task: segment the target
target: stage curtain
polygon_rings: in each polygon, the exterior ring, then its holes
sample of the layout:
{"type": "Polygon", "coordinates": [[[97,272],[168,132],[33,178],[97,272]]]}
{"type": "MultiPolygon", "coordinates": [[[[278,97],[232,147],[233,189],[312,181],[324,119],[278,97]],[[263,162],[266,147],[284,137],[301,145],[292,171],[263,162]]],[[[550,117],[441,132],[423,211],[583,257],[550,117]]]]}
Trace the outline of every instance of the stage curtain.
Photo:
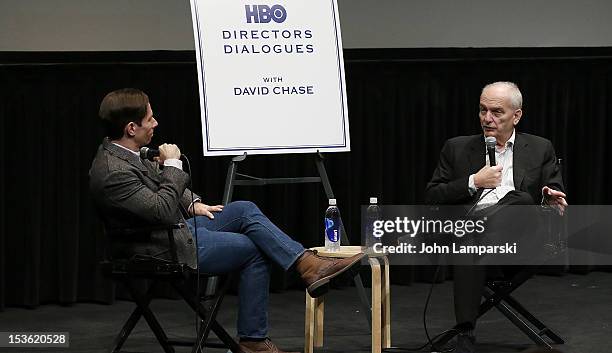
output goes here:
{"type": "MultiPolygon", "coordinates": [[[[138,52],[134,53],[0,53],[0,194],[0,307],[11,305],[34,307],[42,303],[109,302],[114,298],[114,287],[98,273],[96,265],[105,255],[104,239],[88,193],[88,169],[103,134],[96,113],[100,102],[106,92],[123,87],[136,87],[148,92],[159,124],[153,143],[173,142],[192,160],[193,188],[209,203],[220,203],[229,157],[202,157],[202,138],[194,52],[138,52]]],[[[563,158],[564,175],[570,204],[610,204],[612,191],[606,182],[610,172],[606,140],[611,135],[612,50],[571,48],[527,49],[356,50],[344,51],[351,135],[351,153],[327,154],[325,163],[352,243],[360,243],[360,206],[376,195],[382,204],[422,204],[424,188],[433,171],[444,140],[454,136],[478,133],[478,99],[482,86],[491,81],[510,80],[519,84],[524,95],[524,114],[518,130],[546,137],[554,143],[559,158],[563,158]]],[[[235,199],[252,199],[281,227],[308,247],[322,244],[322,217],[327,204],[322,188],[315,185],[236,188],[235,199]]],[[[312,156],[306,155],[252,156],[240,165],[240,172],[263,177],[317,175],[312,156]]],[[[394,282],[407,283],[414,279],[427,279],[430,272],[411,269],[394,269],[394,282]]],[[[284,276],[276,269],[273,284],[276,289],[290,284],[296,276],[284,276]]]]}

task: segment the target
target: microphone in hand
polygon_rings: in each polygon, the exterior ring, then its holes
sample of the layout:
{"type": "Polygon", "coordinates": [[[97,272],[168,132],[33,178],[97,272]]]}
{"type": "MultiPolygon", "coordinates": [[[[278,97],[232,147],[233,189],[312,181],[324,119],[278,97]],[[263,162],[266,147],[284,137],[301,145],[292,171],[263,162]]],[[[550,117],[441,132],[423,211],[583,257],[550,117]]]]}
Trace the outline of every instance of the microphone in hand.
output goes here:
{"type": "Polygon", "coordinates": [[[146,147],[142,147],[140,150],[140,157],[143,159],[147,159],[153,161],[157,157],[159,157],[159,160],[162,164],[164,160],[169,159],[181,159],[181,154],[180,150],[177,145],[171,144],[163,144],[159,146],[159,149],[154,149],[146,147]]]}
{"type": "Polygon", "coordinates": [[[159,150],[146,147],[142,147],[140,150],[140,155],[141,159],[147,159],[151,161],[153,161],[156,156],[157,158],[160,154],[159,150]]]}
{"type": "Polygon", "coordinates": [[[491,136],[485,138],[486,149],[489,157],[489,165],[492,167],[496,165],[495,154],[496,138],[491,136]]]}

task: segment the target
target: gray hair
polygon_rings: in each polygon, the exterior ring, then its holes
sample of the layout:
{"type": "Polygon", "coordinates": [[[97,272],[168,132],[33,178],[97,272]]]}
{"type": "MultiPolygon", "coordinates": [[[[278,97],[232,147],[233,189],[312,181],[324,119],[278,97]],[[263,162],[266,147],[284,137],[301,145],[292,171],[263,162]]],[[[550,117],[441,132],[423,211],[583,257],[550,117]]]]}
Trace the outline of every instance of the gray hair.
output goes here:
{"type": "Polygon", "coordinates": [[[507,81],[499,81],[495,82],[485,85],[482,90],[483,93],[485,89],[496,86],[504,86],[509,90],[510,94],[509,98],[511,105],[514,109],[521,109],[523,100],[522,95],[518,87],[515,83],[507,81]]]}

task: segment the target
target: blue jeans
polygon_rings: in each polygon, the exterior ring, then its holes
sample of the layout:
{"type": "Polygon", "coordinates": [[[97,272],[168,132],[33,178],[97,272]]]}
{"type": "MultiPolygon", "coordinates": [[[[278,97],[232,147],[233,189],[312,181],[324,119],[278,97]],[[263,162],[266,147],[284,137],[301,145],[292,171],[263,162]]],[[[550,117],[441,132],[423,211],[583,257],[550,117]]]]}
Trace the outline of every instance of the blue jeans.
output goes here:
{"type": "Polygon", "coordinates": [[[270,221],[258,208],[254,203],[247,201],[237,201],[226,205],[222,212],[214,212],[215,219],[202,216],[188,219],[187,224],[193,234],[197,225],[198,262],[201,270],[208,273],[219,274],[239,271],[239,305],[237,327],[238,336],[242,338],[267,338],[268,328],[267,310],[268,305],[270,272],[270,260],[288,270],[305,250],[301,244],[293,240],[270,221]]]}

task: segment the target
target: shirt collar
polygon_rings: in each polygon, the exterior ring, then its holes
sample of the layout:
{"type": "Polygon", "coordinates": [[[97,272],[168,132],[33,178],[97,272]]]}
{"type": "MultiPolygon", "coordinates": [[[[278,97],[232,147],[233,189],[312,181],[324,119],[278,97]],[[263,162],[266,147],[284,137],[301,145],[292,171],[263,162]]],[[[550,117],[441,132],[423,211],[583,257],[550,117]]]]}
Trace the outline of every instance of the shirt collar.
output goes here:
{"type": "Polygon", "coordinates": [[[121,148],[125,150],[130,152],[135,155],[139,158],[140,158],[140,153],[127,148],[117,143],[113,142],[112,143],[112,144],[121,148]]]}
{"type": "Polygon", "coordinates": [[[513,132],[510,138],[506,143],[506,148],[513,150],[513,148],[515,141],[515,129],[513,129],[513,132]]]}
{"type": "MultiPolygon", "coordinates": [[[[515,141],[516,134],[515,131],[517,130],[513,129],[512,135],[506,143],[505,148],[510,149],[512,152],[515,141]]],[[[483,138],[486,138],[486,136],[483,136],[483,138]]],[[[496,149],[498,148],[496,145],[496,149]]]]}

